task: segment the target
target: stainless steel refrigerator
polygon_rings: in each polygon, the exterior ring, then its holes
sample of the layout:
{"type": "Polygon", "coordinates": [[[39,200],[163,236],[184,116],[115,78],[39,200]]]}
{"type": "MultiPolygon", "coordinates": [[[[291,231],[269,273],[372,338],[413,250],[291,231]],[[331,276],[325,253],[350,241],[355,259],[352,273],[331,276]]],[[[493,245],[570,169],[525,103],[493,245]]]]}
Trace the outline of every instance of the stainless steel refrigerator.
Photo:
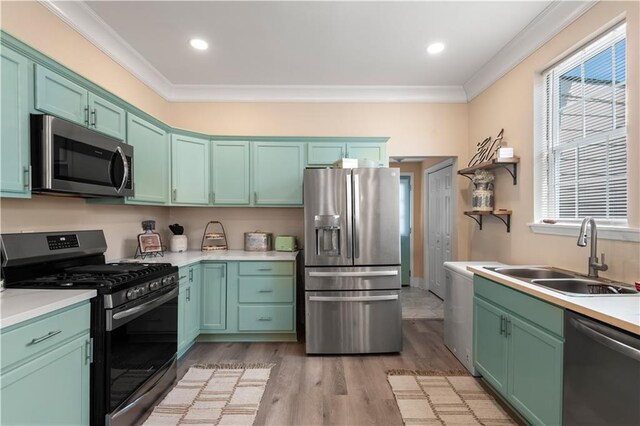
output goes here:
{"type": "Polygon", "coordinates": [[[399,169],[379,168],[361,169],[305,169],[304,178],[305,252],[305,310],[306,352],[310,354],[338,354],[398,352],[402,350],[400,248],[399,211],[399,169]]]}

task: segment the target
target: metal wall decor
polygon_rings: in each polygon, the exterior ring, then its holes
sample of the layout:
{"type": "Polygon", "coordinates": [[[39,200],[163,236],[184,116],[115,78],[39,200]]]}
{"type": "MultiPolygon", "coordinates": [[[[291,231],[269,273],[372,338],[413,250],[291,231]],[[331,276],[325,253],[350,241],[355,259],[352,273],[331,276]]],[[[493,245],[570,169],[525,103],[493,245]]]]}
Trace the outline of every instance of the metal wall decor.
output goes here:
{"type": "Polygon", "coordinates": [[[494,139],[490,136],[485,139],[481,142],[477,144],[477,150],[476,154],[472,157],[467,167],[471,167],[476,165],[490,160],[496,156],[497,151],[502,145],[504,130],[505,129],[501,129],[497,136],[494,139]]]}

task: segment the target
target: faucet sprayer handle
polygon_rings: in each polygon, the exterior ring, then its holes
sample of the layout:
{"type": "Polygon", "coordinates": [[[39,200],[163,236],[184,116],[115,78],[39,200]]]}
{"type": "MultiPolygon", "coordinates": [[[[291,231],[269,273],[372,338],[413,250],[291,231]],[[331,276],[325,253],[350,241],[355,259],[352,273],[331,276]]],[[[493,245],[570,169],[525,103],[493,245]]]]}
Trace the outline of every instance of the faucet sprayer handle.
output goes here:
{"type": "Polygon", "coordinates": [[[605,254],[603,253],[601,253],[601,257],[599,262],[600,264],[600,270],[605,271],[608,269],[608,265],[605,264],[605,254]]]}

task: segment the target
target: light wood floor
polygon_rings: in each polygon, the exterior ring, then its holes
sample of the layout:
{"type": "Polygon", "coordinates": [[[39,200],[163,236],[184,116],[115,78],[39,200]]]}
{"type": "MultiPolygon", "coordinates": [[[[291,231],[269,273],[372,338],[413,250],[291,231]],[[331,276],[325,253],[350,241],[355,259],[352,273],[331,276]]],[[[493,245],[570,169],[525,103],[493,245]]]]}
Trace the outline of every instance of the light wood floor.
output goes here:
{"type": "Polygon", "coordinates": [[[256,425],[402,425],[402,421],[384,371],[391,369],[430,369],[447,370],[464,368],[443,344],[443,321],[418,319],[403,321],[404,348],[401,354],[366,356],[306,356],[304,343],[198,343],[179,361],[178,378],[182,377],[191,365],[201,363],[234,362],[250,363],[255,362],[275,364],[265,391],[256,420],[256,425]]]}

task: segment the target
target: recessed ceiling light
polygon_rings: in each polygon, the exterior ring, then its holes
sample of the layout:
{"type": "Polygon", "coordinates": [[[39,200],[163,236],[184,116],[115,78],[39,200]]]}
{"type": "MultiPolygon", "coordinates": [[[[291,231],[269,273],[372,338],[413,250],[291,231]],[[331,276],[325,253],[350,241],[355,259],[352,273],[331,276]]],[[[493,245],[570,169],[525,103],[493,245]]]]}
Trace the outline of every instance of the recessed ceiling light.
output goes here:
{"type": "Polygon", "coordinates": [[[195,38],[190,40],[190,45],[195,49],[200,50],[204,50],[208,49],[208,44],[205,40],[195,38]]]}
{"type": "Polygon", "coordinates": [[[444,50],[445,46],[444,44],[440,42],[430,44],[427,48],[427,52],[430,54],[436,54],[440,53],[444,50]]]}

